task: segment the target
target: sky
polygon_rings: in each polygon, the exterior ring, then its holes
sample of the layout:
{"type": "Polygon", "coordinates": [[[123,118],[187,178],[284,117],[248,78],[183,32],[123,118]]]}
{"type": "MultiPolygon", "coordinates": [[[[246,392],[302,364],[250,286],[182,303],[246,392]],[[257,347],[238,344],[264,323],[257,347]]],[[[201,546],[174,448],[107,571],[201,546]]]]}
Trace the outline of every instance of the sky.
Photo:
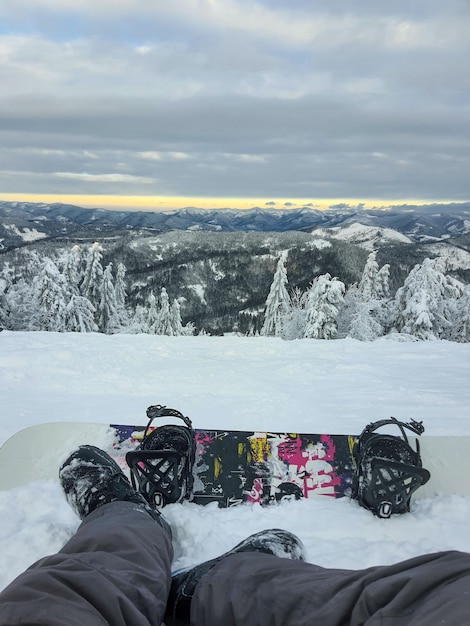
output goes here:
{"type": "Polygon", "coordinates": [[[59,199],[89,206],[160,208],[183,206],[279,207],[364,202],[369,206],[403,202],[456,202],[469,200],[470,140],[470,2],[466,0],[327,1],[297,0],[98,0],[2,0],[0,4],[0,199],[59,199]]]}

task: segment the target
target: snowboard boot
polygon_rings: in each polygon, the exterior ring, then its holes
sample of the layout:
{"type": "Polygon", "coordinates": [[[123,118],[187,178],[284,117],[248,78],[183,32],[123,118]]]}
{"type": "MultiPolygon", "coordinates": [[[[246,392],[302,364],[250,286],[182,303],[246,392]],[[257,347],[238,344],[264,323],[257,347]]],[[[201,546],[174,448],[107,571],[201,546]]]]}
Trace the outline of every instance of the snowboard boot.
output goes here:
{"type": "Polygon", "coordinates": [[[189,569],[177,572],[172,577],[172,582],[164,621],[167,626],[181,626],[190,624],[190,614],[191,602],[197,585],[205,574],[214,566],[223,559],[233,554],[245,552],[255,552],[273,555],[277,557],[304,561],[304,546],[298,537],[288,531],[277,529],[270,529],[253,534],[226,553],[216,558],[189,569]]]}
{"type": "Polygon", "coordinates": [[[73,452],[63,464],[59,471],[60,481],[68,502],[81,520],[97,508],[106,504],[117,501],[132,502],[142,507],[171,535],[171,528],[159,511],[150,507],[145,498],[134,489],[117,463],[105,452],[99,448],[89,445],[83,445],[73,452]]]}

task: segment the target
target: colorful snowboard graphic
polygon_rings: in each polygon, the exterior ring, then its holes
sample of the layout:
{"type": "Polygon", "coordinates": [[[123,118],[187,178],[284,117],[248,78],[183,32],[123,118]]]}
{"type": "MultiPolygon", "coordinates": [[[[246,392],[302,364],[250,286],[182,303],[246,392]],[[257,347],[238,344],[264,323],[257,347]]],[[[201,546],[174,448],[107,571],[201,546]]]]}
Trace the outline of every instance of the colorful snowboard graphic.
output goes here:
{"type": "MultiPolygon", "coordinates": [[[[196,459],[194,470],[194,502],[201,504],[216,501],[223,507],[236,505],[243,502],[258,503],[265,505],[288,499],[308,498],[319,495],[338,497],[349,495],[353,470],[350,448],[353,438],[346,435],[307,435],[242,431],[209,431],[195,429],[196,459]]],[[[129,448],[129,442],[135,441],[137,446],[143,429],[136,427],[112,425],[126,452],[129,448]]],[[[118,453],[119,443],[113,454],[118,453]]]]}
{"type": "MultiPolygon", "coordinates": [[[[354,437],[345,435],[317,434],[291,434],[287,433],[196,429],[197,452],[194,470],[195,482],[195,502],[202,504],[215,501],[222,506],[231,506],[243,502],[274,503],[282,499],[321,496],[340,497],[349,495],[353,467],[350,451],[354,437]]],[[[6,490],[40,480],[58,480],[58,467],[69,453],[81,444],[93,444],[107,451],[119,462],[124,471],[128,472],[125,455],[139,445],[145,426],[66,422],[40,424],[18,431],[0,447],[0,490],[6,490]]],[[[424,436],[419,438],[423,464],[431,473],[431,479],[414,494],[413,499],[456,494],[470,497],[470,436],[424,436]]]]}

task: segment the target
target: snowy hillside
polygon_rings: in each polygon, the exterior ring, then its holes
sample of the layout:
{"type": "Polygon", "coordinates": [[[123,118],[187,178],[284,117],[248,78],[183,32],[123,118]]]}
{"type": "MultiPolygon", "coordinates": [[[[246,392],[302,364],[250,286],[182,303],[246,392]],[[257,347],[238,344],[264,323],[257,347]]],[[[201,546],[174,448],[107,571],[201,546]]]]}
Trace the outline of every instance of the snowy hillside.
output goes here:
{"type": "MultiPolygon", "coordinates": [[[[147,405],[160,403],[179,409],[192,418],[195,427],[299,431],[358,432],[371,420],[388,417],[423,420],[428,434],[470,434],[470,345],[438,341],[405,343],[384,338],[367,344],[348,339],[333,341],[307,340],[285,342],[276,338],[184,337],[41,333],[15,333],[0,331],[0,443],[23,427],[46,421],[93,421],[143,424],[147,405]]],[[[306,544],[308,560],[326,566],[353,568],[391,562],[420,553],[455,548],[470,551],[468,528],[470,498],[452,496],[414,501],[411,514],[381,521],[352,501],[323,498],[310,501],[290,502],[264,510],[252,505],[219,511],[215,506],[173,505],[164,510],[175,532],[176,567],[191,565],[224,552],[248,534],[269,527],[282,527],[297,533],[306,544]]],[[[55,480],[0,493],[0,588],[34,560],[59,549],[78,525],[55,480]]]]}
{"type": "Polygon", "coordinates": [[[314,231],[314,235],[324,236],[359,245],[365,249],[371,251],[385,245],[401,243],[411,244],[412,240],[407,236],[393,229],[376,226],[371,226],[355,222],[344,226],[338,226],[327,228],[319,228],[314,231]]]}

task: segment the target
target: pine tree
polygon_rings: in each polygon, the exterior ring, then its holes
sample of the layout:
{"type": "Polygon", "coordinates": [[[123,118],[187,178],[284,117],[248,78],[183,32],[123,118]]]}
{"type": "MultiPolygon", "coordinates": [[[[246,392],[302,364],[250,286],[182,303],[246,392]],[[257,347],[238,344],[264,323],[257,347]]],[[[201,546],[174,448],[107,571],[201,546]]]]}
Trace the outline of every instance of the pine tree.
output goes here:
{"type": "Polygon", "coordinates": [[[71,297],[69,302],[66,307],[66,330],[72,332],[94,332],[99,330],[94,320],[94,310],[93,306],[87,298],[74,294],[71,297]]]}
{"type": "Polygon", "coordinates": [[[55,264],[50,258],[46,258],[39,274],[33,283],[33,303],[34,311],[32,317],[30,328],[32,330],[39,330],[63,332],[66,330],[66,309],[68,301],[67,287],[65,279],[55,264]]]}
{"type": "Polygon", "coordinates": [[[288,309],[282,317],[281,324],[282,331],[281,335],[283,339],[288,340],[300,339],[304,337],[307,315],[308,292],[302,292],[300,288],[296,287],[290,295],[289,300],[288,309]]]}
{"type": "Polygon", "coordinates": [[[173,332],[174,336],[180,336],[184,334],[184,330],[181,317],[181,312],[179,303],[177,299],[174,299],[170,309],[170,317],[171,325],[173,332]]]}
{"type": "Polygon", "coordinates": [[[102,259],[102,248],[99,243],[95,242],[90,248],[86,259],[86,263],[84,275],[80,290],[82,295],[88,299],[94,307],[97,315],[99,314],[103,277],[103,268],[101,263],[102,259]]]}
{"type": "Polygon", "coordinates": [[[377,294],[377,279],[379,268],[377,261],[376,262],[377,251],[373,251],[368,256],[358,288],[362,301],[365,302],[376,298],[377,294]]]}
{"type": "Polygon", "coordinates": [[[156,330],[157,334],[162,335],[174,335],[171,319],[170,307],[168,294],[165,288],[163,287],[160,294],[160,306],[156,326],[156,330]]]}
{"type": "Polygon", "coordinates": [[[458,342],[470,342],[470,285],[467,285],[464,289],[462,296],[457,300],[455,313],[453,321],[451,339],[458,342]]]}
{"type": "Polygon", "coordinates": [[[309,292],[309,296],[307,308],[307,316],[304,337],[309,338],[326,339],[330,339],[336,336],[337,332],[337,319],[339,308],[343,303],[343,296],[345,288],[344,284],[336,278],[332,278],[328,273],[316,278],[309,292]]]}
{"type": "Polygon", "coordinates": [[[119,263],[117,267],[116,278],[114,288],[115,288],[116,306],[116,314],[117,322],[120,327],[124,327],[128,325],[129,321],[129,316],[126,307],[126,299],[127,297],[125,280],[126,268],[123,263],[119,263]]]}
{"type": "Polygon", "coordinates": [[[288,280],[283,258],[281,257],[278,262],[277,267],[266,303],[265,318],[263,326],[261,330],[261,335],[268,336],[281,336],[282,332],[282,322],[283,318],[287,313],[289,309],[289,296],[287,290],[287,286],[288,280]]]}
{"type": "Polygon", "coordinates": [[[152,291],[150,293],[147,299],[146,307],[144,308],[143,323],[143,332],[151,334],[157,334],[158,330],[159,318],[159,311],[157,299],[152,291]]]}
{"type": "Polygon", "coordinates": [[[75,244],[71,249],[64,252],[59,260],[62,267],[62,273],[66,281],[67,289],[71,296],[74,295],[79,295],[80,291],[80,284],[83,277],[81,267],[82,259],[80,247],[75,244]]]}
{"type": "Polygon", "coordinates": [[[390,264],[384,264],[378,271],[376,277],[375,285],[376,299],[388,299],[390,296],[390,264]]]}
{"type": "Polygon", "coordinates": [[[116,296],[113,282],[112,265],[110,262],[104,270],[102,283],[100,303],[98,313],[98,324],[100,331],[109,334],[111,334],[119,328],[119,324],[117,312],[117,307],[116,296]]]}
{"type": "Polygon", "coordinates": [[[426,258],[421,265],[416,265],[410,272],[403,286],[397,292],[394,305],[394,323],[398,331],[407,333],[423,340],[438,338],[446,338],[452,325],[452,316],[449,301],[457,299],[461,295],[463,286],[459,282],[444,274],[440,260],[426,258]]]}

